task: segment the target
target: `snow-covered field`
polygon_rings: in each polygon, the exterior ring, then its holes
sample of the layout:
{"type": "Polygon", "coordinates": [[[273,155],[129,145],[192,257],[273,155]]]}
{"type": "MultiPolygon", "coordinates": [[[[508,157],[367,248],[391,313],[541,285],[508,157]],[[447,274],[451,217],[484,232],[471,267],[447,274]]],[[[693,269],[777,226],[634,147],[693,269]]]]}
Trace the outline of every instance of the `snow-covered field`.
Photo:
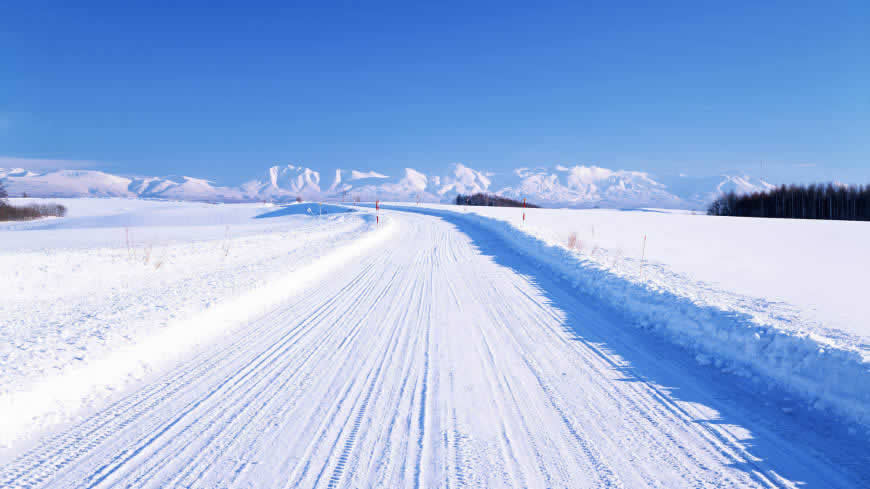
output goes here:
{"type": "Polygon", "coordinates": [[[282,207],[248,204],[219,205],[109,199],[73,200],[68,218],[0,224],[0,274],[15,278],[0,283],[0,430],[6,447],[0,451],[0,487],[716,487],[855,488],[870,482],[870,444],[867,440],[867,336],[857,295],[830,265],[866,267],[857,242],[867,236],[863,227],[838,227],[837,223],[737,220],[664,212],[529,210],[523,225],[520,210],[405,204],[381,209],[378,225],[372,209],[304,204],[282,207]],[[837,283],[823,290],[854,295],[829,299],[794,283],[804,272],[837,283]],[[783,251],[770,246],[799,237],[805,240],[783,251]],[[814,248],[837,246],[837,253],[822,254],[814,248]]]}
{"type": "MultiPolygon", "coordinates": [[[[601,209],[526,209],[526,223],[522,223],[522,209],[465,207],[464,211],[504,220],[550,243],[567,247],[572,234],[577,238],[575,249],[578,255],[621,275],[640,279],[640,254],[645,253],[644,280],[666,288],[692,295],[709,295],[700,299],[719,303],[738,302],[738,298],[708,297],[717,292],[728,292],[762,300],[758,307],[790,308],[798,316],[782,327],[814,334],[819,340],[845,347],[854,347],[870,357],[870,304],[865,304],[866,291],[862,284],[870,267],[870,227],[864,222],[710,217],[698,212],[654,209],[623,210],[601,209]]],[[[430,205],[434,208],[458,210],[455,206],[430,205]]]]}
{"type": "Polygon", "coordinates": [[[334,211],[346,209],[327,206],[325,216],[317,203],[283,208],[252,204],[224,205],[115,199],[59,199],[69,210],[68,217],[21,223],[0,223],[0,319],[0,443],[5,445],[40,428],[65,421],[107,398],[130,381],[139,381],[157,367],[264,311],[275,299],[264,296],[263,290],[300,283],[306,280],[304,267],[355,241],[373,228],[370,216],[334,211]]]}

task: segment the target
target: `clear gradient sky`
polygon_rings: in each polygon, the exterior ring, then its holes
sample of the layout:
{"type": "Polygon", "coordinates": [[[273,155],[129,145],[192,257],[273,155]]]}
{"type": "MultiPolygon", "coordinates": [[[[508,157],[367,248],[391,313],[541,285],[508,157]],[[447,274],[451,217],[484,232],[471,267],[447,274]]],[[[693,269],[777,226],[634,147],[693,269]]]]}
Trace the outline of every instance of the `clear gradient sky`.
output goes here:
{"type": "Polygon", "coordinates": [[[232,185],[257,175],[273,163],[295,163],[323,170],[339,167],[395,173],[406,166],[441,174],[453,161],[497,173],[521,166],[588,164],[668,175],[686,173],[699,176],[737,170],[779,181],[836,180],[854,183],[870,183],[870,1],[848,2],[638,2],[494,3],[456,2],[335,3],[177,2],[81,2],[74,8],[41,1],[4,3],[0,20],[0,157],[60,159],[124,174],[156,175],[185,174],[232,185]]]}

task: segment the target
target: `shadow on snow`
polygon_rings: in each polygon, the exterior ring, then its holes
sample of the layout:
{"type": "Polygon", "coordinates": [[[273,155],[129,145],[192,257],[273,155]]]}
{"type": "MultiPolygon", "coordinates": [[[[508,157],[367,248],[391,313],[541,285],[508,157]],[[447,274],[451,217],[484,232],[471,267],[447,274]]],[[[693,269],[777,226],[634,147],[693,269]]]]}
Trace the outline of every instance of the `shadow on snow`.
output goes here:
{"type": "Polygon", "coordinates": [[[738,442],[753,456],[761,460],[764,464],[732,458],[731,466],[745,472],[760,485],[765,485],[758,477],[759,471],[772,480],[778,480],[771,472],[804,488],[854,487],[855,480],[870,483],[870,443],[859,434],[851,434],[846,426],[824,413],[812,412],[790,400],[792,396],[775,388],[767,388],[742,377],[725,373],[713,367],[698,364],[691,353],[651,332],[631,325],[617,309],[579,291],[557,275],[543,271],[539,265],[513,249],[500,237],[457,215],[424,208],[396,207],[392,209],[435,216],[453,225],[469,237],[481,254],[491,257],[496,263],[526,277],[553,306],[564,314],[563,328],[576,340],[622,375],[621,381],[642,383],[652,391],[654,399],[666,409],[704,427],[712,438],[727,446],[735,445],[713,428],[718,424],[738,426],[749,432],[751,436],[738,442]],[[698,419],[681,407],[680,402],[700,404],[719,415],[711,419],[698,419]],[[618,355],[628,366],[617,365],[611,358],[618,355]],[[816,463],[803,465],[809,459],[816,463]]]}

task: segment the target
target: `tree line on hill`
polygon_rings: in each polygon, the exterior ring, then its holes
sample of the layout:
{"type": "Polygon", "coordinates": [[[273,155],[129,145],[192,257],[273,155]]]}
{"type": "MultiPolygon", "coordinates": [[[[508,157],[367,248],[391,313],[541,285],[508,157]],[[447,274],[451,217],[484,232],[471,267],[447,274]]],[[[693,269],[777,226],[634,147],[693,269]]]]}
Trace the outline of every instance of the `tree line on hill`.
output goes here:
{"type": "MultiPolygon", "coordinates": [[[[485,206],[508,207],[524,207],[524,203],[523,202],[508,198],[484,193],[477,193],[470,195],[464,195],[460,194],[456,196],[455,203],[458,205],[485,206]]],[[[539,206],[527,203],[526,202],[525,207],[531,208],[538,208],[539,206]]]]}
{"type": "Polygon", "coordinates": [[[708,208],[708,215],[727,216],[787,218],[845,220],[870,220],[870,186],[857,186],[835,185],[830,183],[826,185],[822,184],[782,186],[769,191],[738,195],[733,192],[724,195],[715,200],[708,208]]]}
{"type": "Polygon", "coordinates": [[[35,219],[48,216],[61,217],[65,216],[67,210],[65,206],[57,204],[32,204],[21,206],[14,206],[7,201],[8,193],[5,189],[2,181],[0,181],[0,221],[22,221],[35,219]]]}

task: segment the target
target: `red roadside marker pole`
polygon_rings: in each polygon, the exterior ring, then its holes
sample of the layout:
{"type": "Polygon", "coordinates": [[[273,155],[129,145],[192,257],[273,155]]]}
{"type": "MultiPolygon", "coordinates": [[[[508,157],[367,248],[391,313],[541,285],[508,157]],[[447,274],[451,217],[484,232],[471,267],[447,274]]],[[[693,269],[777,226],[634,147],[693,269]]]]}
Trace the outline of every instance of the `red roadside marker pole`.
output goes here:
{"type": "Polygon", "coordinates": [[[376,200],[376,225],[379,225],[379,200],[376,200]]]}
{"type": "Polygon", "coordinates": [[[522,218],[524,224],[525,218],[525,212],[526,204],[526,200],[524,197],[523,202],[523,220],[522,218]]]}

